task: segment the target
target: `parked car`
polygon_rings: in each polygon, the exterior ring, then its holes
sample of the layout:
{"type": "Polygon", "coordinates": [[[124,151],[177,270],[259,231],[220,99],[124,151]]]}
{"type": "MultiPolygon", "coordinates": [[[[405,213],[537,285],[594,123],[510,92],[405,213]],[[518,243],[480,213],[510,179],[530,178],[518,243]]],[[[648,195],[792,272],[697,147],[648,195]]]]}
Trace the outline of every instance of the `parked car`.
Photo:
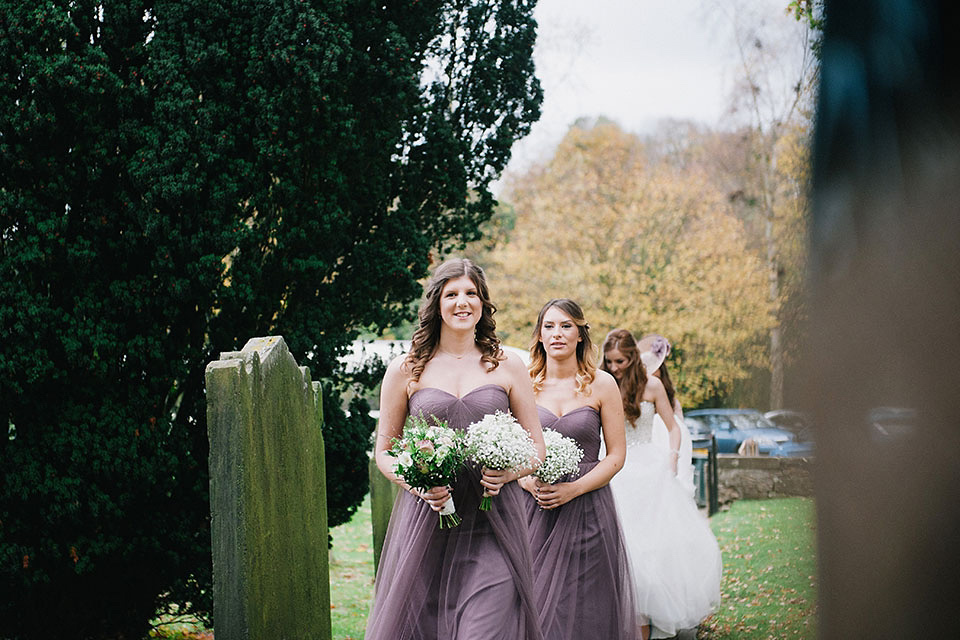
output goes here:
{"type": "Polygon", "coordinates": [[[759,454],[775,456],[809,456],[813,453],[812,443],[799,443],[793,433],[774,424],[756,409],[701,409],[685,412],[685,420],[692,432],[694,422],[700,422],[711,430],[716,439],[718,453],[737,453],[741,445],[749,438],[756,443],[759,454]]]}
{"type": "Polygon", "coordinates": [[[809,415],[800,411],[785,409],[775,410],[764,413],[764,417],[771,421],[774,425],[792,432],[798,442],[813,442],[813,437],[812,422],[809,415]]]}
{"type": "Polygon", "coordinates": [[[710,446],[712,431],[705,421],[695,419],[691,420],[687,420],[685,414],[684,419],[684,423],[689,433],[694,453],[706,455],[710,446]]]}

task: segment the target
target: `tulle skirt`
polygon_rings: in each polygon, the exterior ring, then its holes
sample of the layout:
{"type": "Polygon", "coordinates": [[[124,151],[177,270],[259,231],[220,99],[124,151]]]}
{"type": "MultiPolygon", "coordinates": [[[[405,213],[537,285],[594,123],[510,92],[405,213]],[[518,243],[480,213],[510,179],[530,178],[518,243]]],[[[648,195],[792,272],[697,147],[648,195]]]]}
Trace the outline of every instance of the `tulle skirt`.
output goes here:
{"type": "MultiPolygon", "coordinates": [[[[574,499],[556,509],[541,510],[532,496],[526,493],[530,520],[531,549],[534,555],[534,590],[544,638],[551,640],[581,640],[592,638],[607,640],[632,640],[640,637],[632,583],[625,546],[610,487],[605,486],[574,499]]],[[[586,473],[594,463],[581,466],[582,473],[586,473]]]]}
{"type": "Polygon", "coordinates": [[[722,565],[719,547],[705,516],[699,512],[690,494],[670,470],[666,450],[654,444],[634,444],[628,448],[625,466],[612,480],[611,485],[628,551],[635,587],[636,606],[639,613],[647,615],[655,628],[652,637],[671,637],[680,630],[696,627],[719,603],[722,565]]]}
{"type": "Polygon", "coordinates": [[[439,529],[439,516],[420,500],[405,491],[399,494],[393,510],[375,583],[375,596],[365,635],[366,640],[541,640],[538,618],[534,607],[532,561],[527,533],[524,491],[514,482],[505,485],[493,499],[491,511],[479,511],[480,496],[479,473],[472,469],[458,479],[453,491],[457,513],[463,520],[459,526],[449,529],[439,529]]]}

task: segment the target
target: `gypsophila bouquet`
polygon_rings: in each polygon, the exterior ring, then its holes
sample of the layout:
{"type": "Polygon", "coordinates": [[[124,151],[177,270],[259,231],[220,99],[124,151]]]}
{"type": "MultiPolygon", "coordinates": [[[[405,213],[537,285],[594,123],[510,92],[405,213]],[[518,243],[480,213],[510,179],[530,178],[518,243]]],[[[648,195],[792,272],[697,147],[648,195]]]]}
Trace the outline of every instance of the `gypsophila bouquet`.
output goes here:
{"type": "MultiPolygon", "coordinates": [[[[389,454],[395,458],[394,472],[413,488],[425,491],[437,486],[447,486],[455,480],[457,471],[463,462],[465,453],[463,435],[447,427],[446,422],[431,416],[432,424],[422,416],[408,416],[403,430],[402,437],[393,439],[389,454]]],[[[452,494],[439,511],[441,529],[457,526],[462,521],[456,512],[452,494]]]]}
{"type": "Polygon", "coordinates": [[[543,428],[543,434],[546,451],[544,461],[533,474],[537,478],[542,482],[552,485],[568,474],[576,475],[579,473],[579,463],[583,456],[583,451],[574,439],[564,436],[553,429],[543,428]]]}
{"type": "MultiPolygon", "coordinates": [[[[480,466],[496,470],[510,470],[517,471],[527,466],[536,459],[536,451],[534,443],[530,435],[511,414],[498,411],[487,415],[480,420],[469,425],[466,431],[466,447],[467,455],[480,466]]],[[[484,511],[490,510],[492,503],[491,497],[485,490],[479,508],[484,511]]]]}

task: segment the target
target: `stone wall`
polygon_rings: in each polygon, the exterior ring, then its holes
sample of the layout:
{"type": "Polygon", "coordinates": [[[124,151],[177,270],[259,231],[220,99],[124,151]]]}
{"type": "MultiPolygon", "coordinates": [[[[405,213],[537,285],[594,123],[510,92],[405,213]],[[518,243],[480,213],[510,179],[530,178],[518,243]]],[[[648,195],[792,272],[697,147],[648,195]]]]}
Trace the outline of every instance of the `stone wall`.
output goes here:
{"type": "Polygon", "coordinates": [[[321,640],[331,638],[324,453],[322,433],[322,402],[318,382],[311,382],[308,368],[298,366],[281,337],[252,338],[241,351],[224,353],[206,368],[207,417],[210,446],[209,464],[214,595],[214,624],[218,640],[321,640]]]}
{"type": "Polygon", "coordinates": [[[813,496],[812,460],[805,458],[783,458],[763,456],[741,456],[733,454],[718,454],[719,503],[723,504],[739,499],[758,499],[793,496],[813,496]]]}

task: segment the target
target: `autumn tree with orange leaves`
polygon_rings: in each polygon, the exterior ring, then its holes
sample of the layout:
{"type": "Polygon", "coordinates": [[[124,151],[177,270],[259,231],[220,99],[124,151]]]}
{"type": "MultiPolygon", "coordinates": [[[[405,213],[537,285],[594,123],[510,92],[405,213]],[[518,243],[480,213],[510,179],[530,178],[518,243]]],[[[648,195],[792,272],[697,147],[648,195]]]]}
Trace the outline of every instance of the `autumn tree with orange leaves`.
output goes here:
{"type": "Polygon", "coordinates": [[[715,185],[701,163],[691,162],[682,154],[663,155],[663,149],[624,131],[613,123],[603,121],[573,126],[549,162],[512,179],[504,196],[496,245],[477,256],[485,264],[498,300],[505,301],[497,315],[498,331],[508,344],[528,346],[539,307],[551,297],[570,297],[582,304],[598,344],[609,329],[624,327],[639,335],[655,331],[669,337],[675,347],[671,362],[683,403],[688,407],[716,401],[728,395],[737,381],[746,378],[752,368],[764,365],[764,338],[772,322],[762,257],[748,250],[744,227],[734,214],[726,193],[715,185]]]}

